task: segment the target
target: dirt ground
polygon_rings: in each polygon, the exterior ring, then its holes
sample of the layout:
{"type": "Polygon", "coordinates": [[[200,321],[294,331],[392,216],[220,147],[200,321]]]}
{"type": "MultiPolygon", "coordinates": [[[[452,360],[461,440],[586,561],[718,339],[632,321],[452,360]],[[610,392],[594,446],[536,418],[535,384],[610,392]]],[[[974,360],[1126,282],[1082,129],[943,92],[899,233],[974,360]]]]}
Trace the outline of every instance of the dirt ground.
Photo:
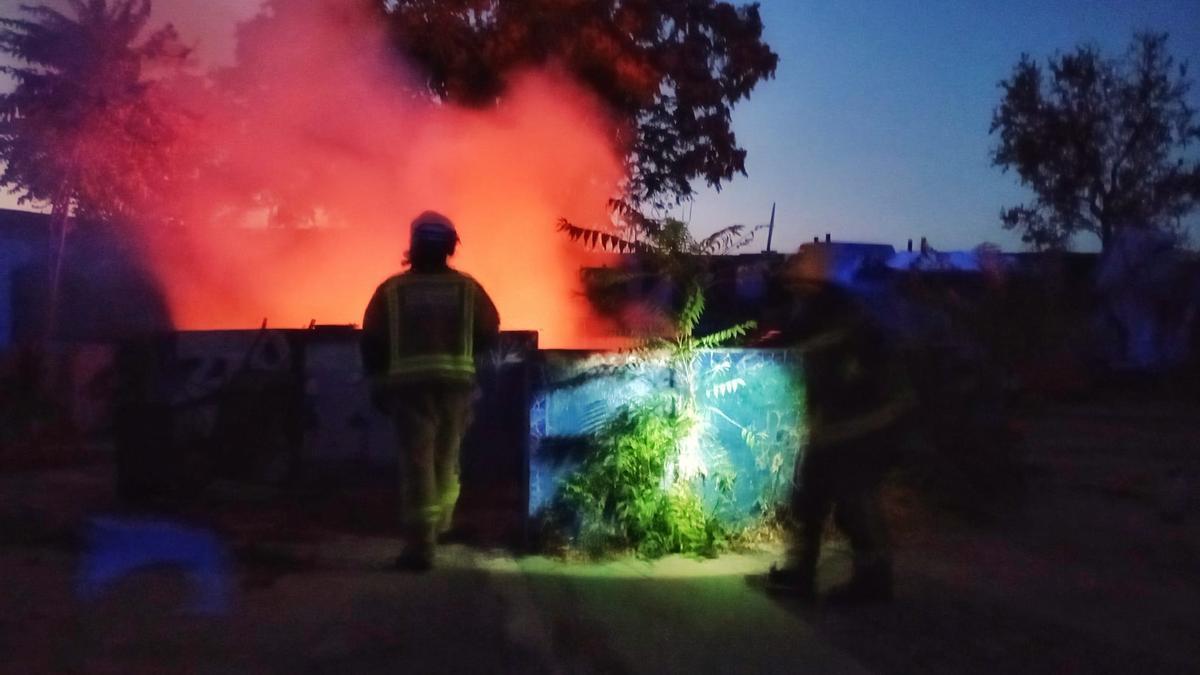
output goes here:
{"type": "MultiPolygon", "coordinates": [[[[850,609],[807,604],[762,592],[759,579],[778,550],[749,551],[710,561],[676,559],[581,564],[454,546],[441,550],[438,571],[418,578],[386,570],[398,542],[384,534],[320,526],[272,505],[272,493],[236,490],[243,507],[235,520],[192,513],[172,517],[197,531],[215,531],[234,562],[224,573],[229,602],[207,613],[188,611],[191,579],[162,565],[126,576],[90,600],[80,595],[80,574],[89,549],[88,524],[98,517],[121,517],[112,494],[112,469],[106,463],[0,474],[0,660],[2,672],[198,673],[340,672],[586,672],[1169,673],[1200,672],[1200,406],[1193,404],[1125,401],[1048,405],[1023,416],[1027,485],[1022,502],[985,523],[929,506],[904,489],[889,489],[887,502],[896,542],[897,599],[889,605],[850,609]]],[[[845,545],[831,541],[820,572],[825,588],[847,574],[845,545]]]]}
{"type": "Polygon", "coordinates": [[[1027,487],[1018,507],[987,524],[973,524],[946,514],[921,511],[915,501],[893,493],[891,505],[898,542],[899,599],[894,605],[846,614],[822,614],[812,619],[833,643],[878,672],[1198,672],[1200,664],[1200,542],[1200,415],[1195,404],[1113,401],[1050,406],[1027,414],[1023,418],[1027,487]]]}

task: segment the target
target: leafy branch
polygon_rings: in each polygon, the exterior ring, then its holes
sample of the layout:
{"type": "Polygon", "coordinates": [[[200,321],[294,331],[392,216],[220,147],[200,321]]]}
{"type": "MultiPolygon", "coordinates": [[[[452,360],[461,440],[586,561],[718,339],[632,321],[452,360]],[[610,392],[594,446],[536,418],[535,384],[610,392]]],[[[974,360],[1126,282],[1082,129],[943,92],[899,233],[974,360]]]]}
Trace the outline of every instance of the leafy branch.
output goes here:
{"type": "Polygon", "coordinates": [[[591,250],[601,250],[621,253],[644,252],[649,250],[649,246],[644,242],[628,240],[610,233],[595,229],[576,226],[564,218],[559,218],[557,225],[557,230],[566,234],[571,240],[582,244],[591,250]]]}

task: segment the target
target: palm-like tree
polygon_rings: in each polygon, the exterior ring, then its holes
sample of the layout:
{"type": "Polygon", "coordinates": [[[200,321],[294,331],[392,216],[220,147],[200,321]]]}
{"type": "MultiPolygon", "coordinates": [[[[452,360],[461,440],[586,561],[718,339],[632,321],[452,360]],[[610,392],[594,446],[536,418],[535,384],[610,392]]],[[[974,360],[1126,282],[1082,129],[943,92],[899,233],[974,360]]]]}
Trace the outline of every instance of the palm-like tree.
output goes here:
{"type": "Polygon", "coordinates": [[[15,80],[15,88],[0,95],[0,158],[5,164],[0,183],[24,203],[49,204],[55,244],[51,269],[48,332],[53,324],[66,234],[71,214],[113,222],[143,209],[171,175],[169,159],[177,118],[156,96],[150,68],[164,64],[181,65],[188,55],[170,25],[142,37],[151,11],[150,0],[67,0],[67,13],[45,5],[21,5],[22,17],[0,17],[0,47],[16,64],[0,66],[0,71],[15,80]]]}

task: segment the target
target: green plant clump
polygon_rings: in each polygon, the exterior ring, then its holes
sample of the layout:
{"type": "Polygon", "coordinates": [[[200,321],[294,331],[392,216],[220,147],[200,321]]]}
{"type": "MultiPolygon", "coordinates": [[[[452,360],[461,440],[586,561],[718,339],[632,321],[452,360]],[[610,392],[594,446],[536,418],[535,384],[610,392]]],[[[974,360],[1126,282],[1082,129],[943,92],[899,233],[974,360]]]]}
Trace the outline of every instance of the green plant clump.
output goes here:
{"type": "MultiPolygon", "coordinates": [[[[635,354],[634,363],[663,360],[672,372],[673,391],[622,407],[595,435],[595,451],[562,484],[556,504],[559,523],[577,531],[577,543],[593,556],[612,550],[632,550],[647,558],[677,553],[713,556],[728,546],[731,538],[730,528],[718,517],[718,508],[707,509],[701,496],[701,482],[713,477],[721,504],[732,501],[734,477],[688,464],[707,430],[697,385],[698,352],[744,336],[755,325],[751,321],[702,337],[693,335],[705,306],[704,292],[695,284],[677,318],[674,337],[649,339],[635,354]]],[[[705,395],[717,398],[734,392],[745,383],[736,379],[721,383],[705,395]]]]}
{"type": "Polygon", "coordinates": [[[730,533],[714,512],[706,510],[693,482],[673,475],[673,463],[678,448],[696,424],[695,416],[680,411],[674,397],[659,397],[646,402],[630,404],[609,420],[597,435],[597,450],[564,482],[558,496],[558,513],[574,515],[578,543],[587,552],[595,555],[614,550],[631,550],[644,557],[657,557],[672,553],[715,555],[727,545],[730,533]]]}

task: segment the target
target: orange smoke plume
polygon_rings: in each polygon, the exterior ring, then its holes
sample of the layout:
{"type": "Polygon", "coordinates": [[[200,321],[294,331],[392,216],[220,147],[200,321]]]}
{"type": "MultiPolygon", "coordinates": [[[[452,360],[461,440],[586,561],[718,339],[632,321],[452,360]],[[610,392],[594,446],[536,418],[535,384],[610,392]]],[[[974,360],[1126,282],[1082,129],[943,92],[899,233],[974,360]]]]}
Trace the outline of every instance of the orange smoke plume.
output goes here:
{"type": "Polygon", "coordinates": [[[150,265],[162,285],[176,326],[182,330],[256,327],[265,317],[275,327],[303,327],[313,320],[322,323],[357,323],[376,284],[400,269],[412,216],[430,208],[446,214],[456,222],[463,242],[452,264],[476,277],[496,300],[505,329],[537,329],[543,347],[585,346],[593,342],[586,302],[580,297],[578,271],[589,256],[554,230],[558,217],[590,223],[607,221],[607,200],[617,193],[624,176],[611,121],[589,95],[552,71],[530,72],[514,78],[503,100],[483,111],[430,102],[409,85],[411,75],[395,62],[380,30],[366,18],[329,3],[314,2],[242,29],[238,68],[223,75],[237,90],[236,113],[226,95],[189,96],[184,102],[199,121],[194,142],[212,145],[219,164],[175,197],[190,226],[170,230],[148,224],[140,230],[150,265]],[[293,209],[295,217],[281,228],[281,208],[293,209]]]}

